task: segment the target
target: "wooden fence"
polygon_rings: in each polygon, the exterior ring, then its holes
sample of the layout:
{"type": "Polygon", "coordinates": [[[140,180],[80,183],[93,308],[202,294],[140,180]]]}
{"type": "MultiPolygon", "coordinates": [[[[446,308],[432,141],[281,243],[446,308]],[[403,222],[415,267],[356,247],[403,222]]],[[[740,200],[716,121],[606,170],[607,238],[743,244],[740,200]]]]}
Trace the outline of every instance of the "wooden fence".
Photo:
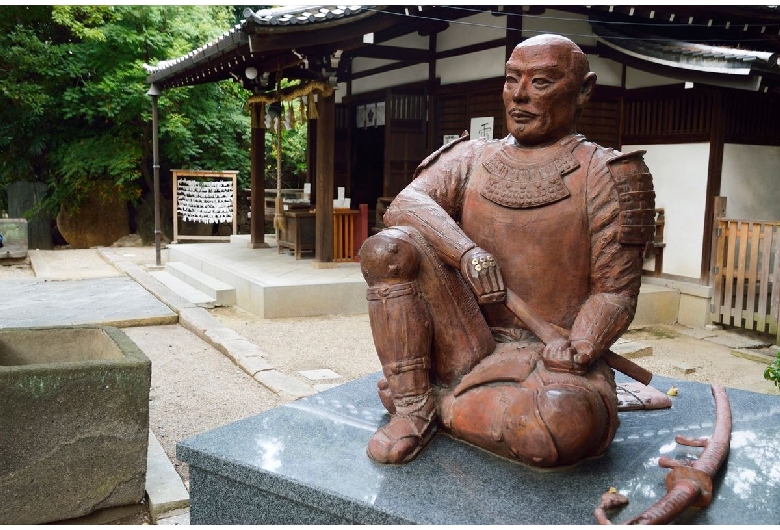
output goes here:
{"type": "Polygon", "coordinates": [[[718,218],[716,222],[715,237],[713,248],[711,281],[713,289],[713,298],[710,308],[711,322],[778,335],[778,318],[780,302],[780,222],[769,222],[718,218]]]}

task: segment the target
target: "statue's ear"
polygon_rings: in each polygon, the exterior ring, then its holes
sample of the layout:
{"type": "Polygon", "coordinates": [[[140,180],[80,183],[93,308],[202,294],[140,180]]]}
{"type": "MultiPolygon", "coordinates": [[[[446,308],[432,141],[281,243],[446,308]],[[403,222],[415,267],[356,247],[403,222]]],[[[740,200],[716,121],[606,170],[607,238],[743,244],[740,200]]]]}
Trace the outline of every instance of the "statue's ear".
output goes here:
{"type": "Polygon", "coordinates": [[[579,108],[583,107],[587,104],[591,97],[596,84],[597,79],[597,75],[593,72],[589,72],[585,77],[581,86],[578,96],[577,103],[579,108]]]}

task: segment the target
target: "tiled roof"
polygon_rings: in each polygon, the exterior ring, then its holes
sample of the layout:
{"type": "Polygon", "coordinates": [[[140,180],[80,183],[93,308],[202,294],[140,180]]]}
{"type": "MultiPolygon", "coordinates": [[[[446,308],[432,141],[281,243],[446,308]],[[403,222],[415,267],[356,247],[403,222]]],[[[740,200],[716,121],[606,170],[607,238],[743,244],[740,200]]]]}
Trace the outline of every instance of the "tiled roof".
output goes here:
{"type": "Polygon", "coordinates": [[[365,11],[365,6],[289,6],[262,10],[252,13],[250,9],[245,10],[244,15],[248,19],[259,25],[273,26],[278,25],[282,26],[286,25],[309,24],[347,17],[365,11]]]}
{"type": "Polygon", "coordinates": [[[265,9],[254,12],[248,8],[244,11],[245,19],[235,26],[212,41],[181,57],[160,62],[155,65],[144,64],[144,68],[150,76],[151,81],[170,75],[204,62],[215,55],[222,54],[236,49],[248,42],[247,29],[253,27],[291,26],[310,25],[349,17],[366,12],[369,6],[285,6],[277,8],[265,9]]]}

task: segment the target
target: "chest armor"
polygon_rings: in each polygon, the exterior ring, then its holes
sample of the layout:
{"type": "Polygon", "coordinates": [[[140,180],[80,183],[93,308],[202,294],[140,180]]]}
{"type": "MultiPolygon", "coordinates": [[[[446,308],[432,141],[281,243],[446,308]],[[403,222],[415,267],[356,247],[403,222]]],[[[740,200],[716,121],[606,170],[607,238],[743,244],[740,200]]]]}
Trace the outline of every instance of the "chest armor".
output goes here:
{"type": "MultiPolygon", "coordinates": [[[[590,292],[590,238],[586,202],[586,188],[588,165],[595,148],[589,144],[583,144],[581,136],[573,135],[547,148],[523,149],[504,142],[488,145],[465,190],[460,228],[479,246],[492,253],[501,267],[506,285],[522,298],[542,317],[560,326],[570,329],[578,312],[590,292]]],[[[485,306],[484,312],[490,326],[507,326],[514,319],[502,305],[496,303],[496,307],[485,306]]]]}

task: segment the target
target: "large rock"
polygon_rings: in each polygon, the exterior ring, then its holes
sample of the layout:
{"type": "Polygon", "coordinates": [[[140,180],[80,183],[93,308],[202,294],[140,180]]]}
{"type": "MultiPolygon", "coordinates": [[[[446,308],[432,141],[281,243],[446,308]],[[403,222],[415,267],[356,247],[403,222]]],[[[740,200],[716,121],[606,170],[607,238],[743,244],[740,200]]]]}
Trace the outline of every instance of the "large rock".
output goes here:
{"type": "Polygon", "coordinates": [[[148,435],[151,362],[122,331],[115,328],[41,328],[0,330],[0,499],[0,524],[37,524],[79,517],[103,508],[137,504],[144,499],[148,435]]]}
{"type": "Polygon", "coordinates": [[[57,226],[61,234],[72,248],[90,248],[98,246],[109,246],[122,237],[130,234],[129,221],[129,214],[126,201],[119,199],[115,190],[96,188],[83,200],[76,211],[71,211],[65,207],[61,208],[57,218],[57,226]]]}

